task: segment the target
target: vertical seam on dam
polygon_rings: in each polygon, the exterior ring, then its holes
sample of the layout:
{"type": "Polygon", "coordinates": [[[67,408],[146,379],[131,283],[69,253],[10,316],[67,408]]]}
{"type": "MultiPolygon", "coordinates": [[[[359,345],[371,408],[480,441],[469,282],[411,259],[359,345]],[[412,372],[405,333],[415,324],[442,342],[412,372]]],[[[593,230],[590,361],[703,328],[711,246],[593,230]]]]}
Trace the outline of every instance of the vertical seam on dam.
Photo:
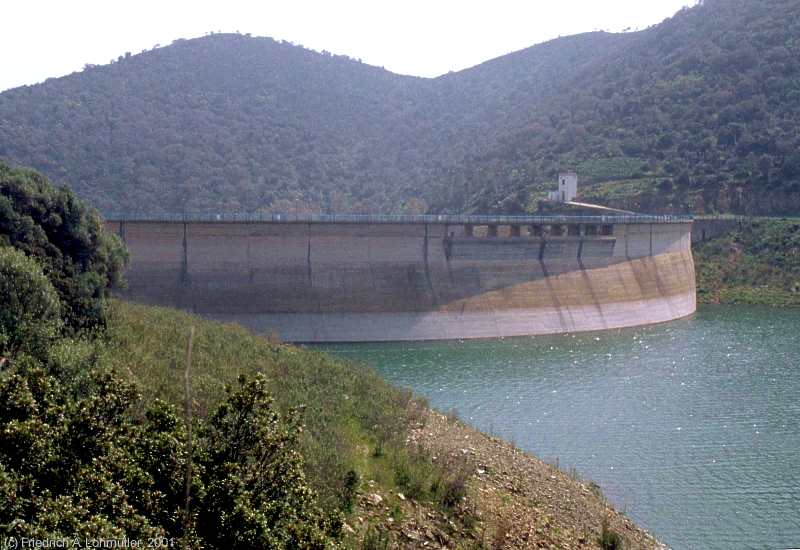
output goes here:
{"type": "Polygon", "coordinates": [[[184,221],[183,226],[182,251],[181,268],[180,278],[178,282],[178,289],[176,293],[179,307],[194,311],[194,305],[193,294],[191,291],[191,282],[189,277],[188,256],[188,224],[184,221]]]}
{"type": "Polygon", "coordinates": [[[586,269],[583,262],[582,255],[584,243],[584,239],[580,239],[577,255],[578,264],[579,266],[582,279],[597,309],[598,314],[604,327],[608,328],[608,323],[603,312],[602,305],[592,284],[591,278],[586,271],[586,269]]]}
{"type": "Polygon", "coordinates": [[[307,254],[306,258],[307,268],[307,273],[308,283],[310,287],[313,286],[313,277],[311,259],[311,226],[310,222],[307,226],[307,254]]]}
{"type": "MultiPolygon", "coordinates": [[[[369,277],[372,288],[377,288],[379,277],[376,273],[376,266],[374,261],[372,251],[373,253],[372,235],[368,235],[366,238],[366,260],[369,271],[369,277]]],[[[410,281],[414,279],[407,270],[407,275],[410,281]]],[[[409,266],[413,268],[415,266],[409,266]]]]}
{"type": "Polygon", "coordinates": [[[633,259],[629,262],[633,277],[633,279],[636,283],[638,287],[637,295],[645,295],[646,284],[643,285],[642,276],[638,268],[640,265],[644,265],[646,258],[636,258],[638,259],[633,259]]]}
{"type": "Polygon", "coordinates": [[[453,250],[453,239],[449,232],[449,224],[445,226],[445,235],[443,241],[442,241],[446,267],[450,284],[455,284],[452,268],[451,262],[451,258],[453,250]]]}
{"type": "Polygon", "coordinates": [[[188,255],[187,228],[187,224],[185,221],[183,224],[182,255],[181,282],[186,283],[188,280],[188,255]]]}
{"type": "Polygon", "coordinates": [[[455,281],[452,268],[451,259],[452,254],[453,250],[453,240],[450,236],[446,230],[445,237],[442,242],[445,261],[448,277],[450,284],[454,286],[455,281]]]}
{"type": "Polygon", "coordinates": [[[428,252],[429,226],[426,222],[424,225],[424,236],[423,249],[424,267],[426,280],[434,305],[438,305],[439,301],[435,290],[433,286],[430,274],[428,252]]]}
{"type": "MultiPolygon", "coordinates": [[[[654,274],[655,281],[659,294],[659,295],[663,297],[667,308],[672,316],[674,316],[674,310],[670,300],[661,276],[658,269],[654,268],[652,270],[654,274]]],[[[652,257],[647,260],[655,262],[655,261],[652,257]]]]}
{"type": "Polygon", "coordinates": [[[246,265],[248,276],[249,283],[253,285],[254,279],[254,272],[253,263],[251,258],[252,234],[251,225],[247,223],[246,228],[247,229],[246,236],[246,251],[245,249],[246,257],[246,265]]]}
{"type": "Polygon", "coordinates": [[[627,229],[627,227],[624,232],[625,234],[625,256],[626,260],[630,261],[631,259],[629,253],[629,233],[627,229]]]}
{"type": "Polygon", "coordinates": [[[598,297],[593,285],[591,278],[585,269],[581,268],[581,275],[584,282],[597,310],[599,316],[602,322],[603,327],[606,328],[609,326],[602,308],[602,303],[598,297]]]}
{"type": "Polygon", "coordinates": [[[549,296],[551,297],[551,301],[559,319],[560,326],[562,330],[567,331],[567,326],[561,307],[560,302],[551,281],[549,273],[543,258],[544,252],[546,245],[546,240],[542,240],[542,245],[540,249],[540,254],[539,261],[542,272],[544,276],[545,285],[547,286],[549,296]]]}

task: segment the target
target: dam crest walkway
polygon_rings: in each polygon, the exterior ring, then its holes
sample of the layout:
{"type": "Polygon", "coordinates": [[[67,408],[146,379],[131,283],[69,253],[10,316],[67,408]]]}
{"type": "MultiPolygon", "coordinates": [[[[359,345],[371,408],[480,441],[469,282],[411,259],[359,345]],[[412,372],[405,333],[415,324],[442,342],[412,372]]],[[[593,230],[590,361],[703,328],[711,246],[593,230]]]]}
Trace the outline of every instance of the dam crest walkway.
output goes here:
{"type": "Polygon", "coordinates": [[[110,221],[150,222],[161,223],[203,222],[210,223],[314,223],[331,224],[335,223],[358,224],[397,224],[478,225],[537,225],[575,223],[632,224],[689,223],[693,217],[684,215],[649,215],[645,214],[627,215],[474,215],[444,214],[407,215],[293,213],[168,213],[103,212],[103,217],[110,221]]]}

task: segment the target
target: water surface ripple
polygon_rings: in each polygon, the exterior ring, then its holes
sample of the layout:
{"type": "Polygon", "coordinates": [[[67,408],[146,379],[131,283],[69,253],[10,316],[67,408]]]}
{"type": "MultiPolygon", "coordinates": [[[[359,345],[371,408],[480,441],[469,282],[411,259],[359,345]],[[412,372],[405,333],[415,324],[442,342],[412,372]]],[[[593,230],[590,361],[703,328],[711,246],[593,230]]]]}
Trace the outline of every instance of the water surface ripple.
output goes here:
{"type": "Polygon", "coordinates": [[[461,417],[482,430],[501,436],[565,469],[574,467],[584,476],[598,482],[614,505],[675,549],[800,548],[800,311],[751,307],[704,306],[691,318],[654,326],[586,334],[476,341],[330,345],[325,350],[370,364],[394,384],[411,388],[441,411],[456,409],[461,417]]]}

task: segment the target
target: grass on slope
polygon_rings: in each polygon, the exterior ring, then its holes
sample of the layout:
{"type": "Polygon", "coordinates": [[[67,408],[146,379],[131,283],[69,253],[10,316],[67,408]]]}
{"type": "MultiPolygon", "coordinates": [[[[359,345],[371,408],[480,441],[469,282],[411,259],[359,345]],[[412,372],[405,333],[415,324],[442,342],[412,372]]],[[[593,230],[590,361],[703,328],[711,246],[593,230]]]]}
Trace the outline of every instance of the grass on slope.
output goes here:
{"type": "Polygon", "coordinates": [[[761,220],[746,225],[720,238],[708,241],[695,248],[693,252],[697,271],[698,300],[707,303],[740,303],[782,306],[800,306],[800,222],[785,220],[761,220]]]}
{"type": "Polygon", "coordinates": [[[623,180],[628,179],[637,179],[643,177],[646,173],[648,169],[648,164],[645,159],[630,157],[613,157],[609,158],[593,158],[585,160],[579,164],[576,169],[582,180],[594,183],[623,180]]]}
{"type": "Polygon", "coordinates": [[[617,180],[583,186],[580,188],[581,196],[587,199],[600,204],[612,203],[617,204],[625,201],[632,200],[644,194],[651,193],[658,184],[660,180],[648,178],[636,179],[617,180]]]}
{"type": "Polygon", "coordinates": [[[224,385],[233,385],[240,374],[251,375],[259,371],[268,377],[271,393],[281,410],[302,406],[305,427],[302,445],[309,479],[317,490],[324,507],[350,510],[358,480],[375,480],[378,486],[389,491],[402,491],[407,495],[437,504],[441,499],[442,482],[447,476],[425,456],[406,447],[405,434],[427,411],[425,404],[413,399],[410,393],[390,386],[372,370],[310,350],[268,341],[236,325],[224,325],[171,309],[137,305],[114,300],[105,353],[101,361],[134,379],[146,402],[159,398],[182,408],[184,401],[184,374],[186,350],[191,325],[195,327],[191,374],[193,403],[196,414],[206,414],[224,393],[224,385]]]}

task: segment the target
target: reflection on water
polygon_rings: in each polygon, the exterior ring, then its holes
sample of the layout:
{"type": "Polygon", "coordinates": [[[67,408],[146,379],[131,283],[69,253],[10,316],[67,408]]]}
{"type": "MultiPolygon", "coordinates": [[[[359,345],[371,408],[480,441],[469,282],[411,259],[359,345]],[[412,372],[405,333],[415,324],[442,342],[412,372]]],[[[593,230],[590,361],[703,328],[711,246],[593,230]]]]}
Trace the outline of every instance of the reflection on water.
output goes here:
{"type": "Polygon", "coordinates": [[[586,334],[476,341],[326,345],[331,353],[368,362],[393,383],[411,388],[440,410],[456,409],[461,417],[481,429],[503,437],[551,462],[558,459],[562,469],[572,467],[598,482],[615,505],[674,548],[787,548],[800,546],[800,311],[747,307],[706,306],[692,318],[649,327],[586,334]]]}

